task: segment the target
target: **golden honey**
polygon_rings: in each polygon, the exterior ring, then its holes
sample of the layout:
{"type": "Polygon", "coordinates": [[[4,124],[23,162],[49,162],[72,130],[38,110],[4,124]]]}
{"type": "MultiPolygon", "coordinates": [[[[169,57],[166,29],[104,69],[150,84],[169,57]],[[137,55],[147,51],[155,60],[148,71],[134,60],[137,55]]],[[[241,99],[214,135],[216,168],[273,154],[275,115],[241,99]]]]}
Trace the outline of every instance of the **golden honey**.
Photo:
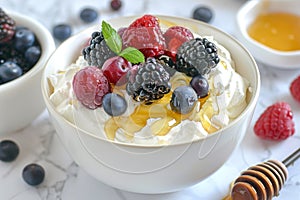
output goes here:
{"type": "MultiPolygon", "coordinates": [[[[136,107],[133,113],[129,116],[123,116],[113,117],[108,120],[105,124],[104,128],[107,136],[109,140],[114,140],[117,131],[120,127],[125,135],[129,140],[133,138],[135,133],[140,131],[144,127],[146,126],[149,119],[159,119],[150,124],[150,128],[152,135],[163,136],[167,134],[174,127],[181,123],[183,120],[188,119],[196,121],[203,120],[203,128],[210,133],[217,130],[213,129],[208,119],[213,115],[213,111],[207,109],[209,108],[199,110],[195,109],[191,112],[185,115],[177,113],[168,108],[170,100],[171,100],[172,92],[170,92],[161,99],[149,105],[143,104],[143,103],[136,107]]],[[[180,77],[175,80],[172,80],[185,86],[190,80],[190,78],[178,76],[180,77]]],[[[207,100],[210,95],[199,99],[200,106],[204,104],[207,100]]],[[[115,87],[115,92],[117,89],[115,87]]]]}
{"type": "Polygon", "coordinates": [[[271,12],[269,13],[261,13],[253,22],[248,28],[248,33],[250,37],[263,44],[267,46],[276,50],[285,51],[291,51],[300,50],[300,16],[294,14],[281,12],[271,12]]]}

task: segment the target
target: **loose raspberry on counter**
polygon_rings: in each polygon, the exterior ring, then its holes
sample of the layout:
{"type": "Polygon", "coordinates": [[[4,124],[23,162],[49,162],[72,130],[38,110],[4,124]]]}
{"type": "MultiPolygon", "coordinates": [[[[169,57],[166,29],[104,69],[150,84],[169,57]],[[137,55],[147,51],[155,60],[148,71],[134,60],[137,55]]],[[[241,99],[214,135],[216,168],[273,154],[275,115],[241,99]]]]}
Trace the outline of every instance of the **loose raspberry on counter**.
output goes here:
{"type": "Polygon", "coordinates": [[[102,71],[98,68],[94,66],[91,66],[84,68],[77,72],[74,77],[73,80],[73,89],[75,94],[77,98],[82,104],[88,108],[92,109],[96,109],[96,108],[101,106],[102,104],[102,100],[105,95],[111,91],[110,85],[107,79],[104,75],[102,71]]]}
{"type": "Polygon", "coordinates": [[[287,139],[288,137],[293,135],[295,131],[295,125],[293,119],[293,114],[291,110],[291,108],[289,104],[285,102],[278,102],[268,107],[262,114],[256,122],[254,127],[254,131],[257,136],[263,139],[275,140],[275,141],[287,139]]]}
{"type": "Polygon", "coordinates": [[[16,28],[15,21],[11,18],[0,8],[0,43],[6,42],[10,40],[14,35],[16,28]]]}
{"type": "Polygon", "coordinates": [[[126,29],[122,35],[122,39],[124,48],[129,47],[133,47],[138,49],[143,53],[146,58],[151,57],[157,57],[163,54],[166,47],[165,39],[159,25],[159,22],[157,18],[153,16],[149,15],[144,15],[144,16],[136,20],[126,29]]]}
{"type": "Polygon", "coordinates": [[[166,41],[168,53],[171,58],[175,61],[178,48],[185,42],[186,42],[194,38],[193,33],[188,29],[184,27],[180,26],[173,26],[169,28],[168,28],[164,35],[166,41]]]}
{"type": "Polygon", "coordinates": [[[300,102],[300,76],[297,77],[297,78],[293,80],[291,84],[289,89],[290,89],[291,94],[295,100],[298,100],[296,101],[300,102]]]}

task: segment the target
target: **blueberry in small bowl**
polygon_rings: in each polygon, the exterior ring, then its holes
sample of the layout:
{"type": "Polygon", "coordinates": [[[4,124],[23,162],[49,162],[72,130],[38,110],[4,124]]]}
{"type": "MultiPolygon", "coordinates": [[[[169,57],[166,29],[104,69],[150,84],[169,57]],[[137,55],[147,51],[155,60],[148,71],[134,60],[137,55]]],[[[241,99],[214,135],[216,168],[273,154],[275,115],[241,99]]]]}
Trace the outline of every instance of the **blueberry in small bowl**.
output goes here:
{"type": "Polygon", "coordinates": [[[35,119],[44,109],[44,105],[40,88],[40,81],[43,68],[48,58],[55,48],[54,40],[48,30],[40,23],[33,19],[18,13],[0,8],[0,95],[0,133],[6,133],[16,131],[23,128],[35,119]]]}

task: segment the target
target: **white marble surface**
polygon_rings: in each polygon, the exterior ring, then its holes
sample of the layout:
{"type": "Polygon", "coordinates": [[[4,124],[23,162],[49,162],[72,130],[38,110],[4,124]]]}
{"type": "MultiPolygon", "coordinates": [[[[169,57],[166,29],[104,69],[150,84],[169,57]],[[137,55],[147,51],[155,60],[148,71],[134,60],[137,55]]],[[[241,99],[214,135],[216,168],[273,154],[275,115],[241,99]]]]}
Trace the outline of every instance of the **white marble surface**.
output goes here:
{"type": "MultiPolygon", "coordinates": [[[[262,86],[259,101],[251,124],[241,145],[225,165],[209,178],[193,187],[174,193],[158,195],[146,195],[130,193],[109,187],[96,180],[78,167],[67,154],[58,137],[45,111],[29,126],[17,132],[0,134],[0,140],[11,139],[18,143],[21,151],[17,159],[11,163],[0,162],[0,200],[77,200],[85,199],[134,200],[144,199],[149,200],[197,200],[201,199],[210,200],[219,200],[227,194],[230,182],[236,178],[240,172],[252,165],[270,158],[282,160],[290,153],[300,146],[300,104],[294,101],[289,92],[289,84],[296,76],[300,75],[300,70],[287,71],[259,65],[262,79],[262,86]],[[296,134],[285,141],[279,142],[262,141],[253,134],[253,125],[260,114],[267,106],[279,100],[283,100],[289,103],[293,109],[296,126],[296,134]],[[44,181],[39,187],[32,187],[25,184],[21,177],[22,170],[25,165],[33,162],[41,164],[46,169],[46,176],[44,181]]],[[[109,0],[49,0],[45,1],[35,0],[0,0],[0,6],[9,9],[34,17],[51,30],[54,25],[61,22],[72,24],[75,33],[90,25],[83,24],[79,19],[78,14],[80,9],[85,6],[92,6],[98,9],[100,14],[99,20],[120,16],[146,13],[172,15],[183,17],[190,17],[192,10],[196,5],[203,4],[211,6],[215,12],[215,17],[212,24],[229,33],[234,35],[234,18],[238,8],[246,1],[242,0],[187,0],[183,1],[177,0],[123,0],[124,5],[120,11],[112,12],[109,7],[109,0]]],[[[289,169],[289,177],[277,200],[291,200],[300,199],[300,161],[296,161],[289,169]]]]}

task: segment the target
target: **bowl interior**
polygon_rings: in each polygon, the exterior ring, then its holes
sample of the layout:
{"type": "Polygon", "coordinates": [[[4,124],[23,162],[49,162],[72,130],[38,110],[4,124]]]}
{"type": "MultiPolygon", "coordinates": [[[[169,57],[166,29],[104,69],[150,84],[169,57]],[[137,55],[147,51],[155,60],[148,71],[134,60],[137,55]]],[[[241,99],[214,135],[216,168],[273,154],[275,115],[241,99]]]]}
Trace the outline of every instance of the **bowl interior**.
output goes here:
{"type": "MultiPolygon", "coordinates": [[[[228,127],[232,126],[248,112],[254,109],[259,94],[260,84],[260,78],[258,68],[253,58],[247,50],[236,40],[234,38],[214,27],[204,23],[190,19],[186,19],[166,16],[157,16],[160,20],[163,26],[181,25],[189,28],[196,33],[202,36],[208,35],[212,35],[215,39],[217,41],[229,50],[236,64],[236,71],[238,72],[250,82],[252,93],[248,95],[248,105],[241,115],[232,122],[228,127]]],[[[45,68],[42,80],[42,90],[47,107],[57,114],[55,117],[59,117],[71,126],[75,126],[60,116],[58,112],[57,113],[49,99],[52,89],[48,86],[47,78],[50,74],[54,74],[60,69],[73,63],[81,53],[81,49],[86,45],[93,31],[100,30],[100,26],[96,25],[71,37],[58,47],[49,60],[45,68]]],[[[116,29],[127,26],[138,16],[131,16],[129,17],[125,17],[109,20],[109,23],[116,29]]],[[[218,134],[217,132],[209,135],[218,134]]],[[[91,137],[99,137],[93,135],[91,137]]],[[[90,134],[87,131],[86,134],[90,134]]],[[[104,139],[103,137],[98,139],[104,139]]]]}

